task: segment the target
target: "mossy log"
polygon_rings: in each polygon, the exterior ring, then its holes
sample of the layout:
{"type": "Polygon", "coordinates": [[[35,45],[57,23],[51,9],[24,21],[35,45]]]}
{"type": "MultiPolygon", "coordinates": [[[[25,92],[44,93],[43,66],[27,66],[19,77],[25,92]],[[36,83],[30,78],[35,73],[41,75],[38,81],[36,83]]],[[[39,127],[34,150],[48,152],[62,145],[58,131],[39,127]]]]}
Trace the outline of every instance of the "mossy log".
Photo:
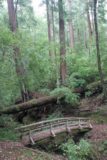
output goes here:
{"type": "Polygon", "coordinates": [[[49,96],[45,97],[37,99],[33,99],[31,100],[20,104],[14,105],[5,109],[1,111],[0,110],[0,114],[12,114],[27,110],[41,106],[52,103],[56,103],[58,98],[57,96],[49,96]]]}

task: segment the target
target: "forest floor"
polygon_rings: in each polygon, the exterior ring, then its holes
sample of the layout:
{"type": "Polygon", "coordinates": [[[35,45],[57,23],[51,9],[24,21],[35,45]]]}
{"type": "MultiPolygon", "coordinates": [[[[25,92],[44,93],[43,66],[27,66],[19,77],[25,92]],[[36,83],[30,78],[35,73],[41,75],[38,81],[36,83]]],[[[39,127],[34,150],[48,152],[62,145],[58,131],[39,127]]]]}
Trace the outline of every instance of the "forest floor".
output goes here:
{"type": "Polygon", "coordinates": [[[93,142],[99,142],[107,140],[107,124],[97,124],[95,125],[94,123],[93,128],[90,132],[89,140],[93,142]]]}
{"type": "Polygon", "coordinates": [[[36,149],[36,150],[24,147],[21,143],[17,142],[5,141],[4,142],[0,142],[0,160],[68,160],[62,156],[61,156],[54,154],[54,155],[46,153],[42,151],[40,151],[36,149]]]}

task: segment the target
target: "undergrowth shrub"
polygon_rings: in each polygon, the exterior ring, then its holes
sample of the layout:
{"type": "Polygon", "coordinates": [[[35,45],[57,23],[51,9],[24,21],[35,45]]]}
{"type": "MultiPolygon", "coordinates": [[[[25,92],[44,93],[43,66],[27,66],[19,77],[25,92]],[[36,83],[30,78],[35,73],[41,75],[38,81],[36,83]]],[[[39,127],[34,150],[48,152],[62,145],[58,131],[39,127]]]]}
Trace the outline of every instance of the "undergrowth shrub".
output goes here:
{"type": "Polygon", "coordinates": [[[59,97],[59,98],[63,95],[65,96],[65,100],[68,104],[69,103],[73,105],[77,105],[79,102],[79,96],[76,94],[72,92],[72,90],[66,87],[60,87],[62,88],[57,88],[53,90],[50,94],[53,95],[55,95],[59,97]]]}
{"type": "Polygon", "coordinates": [[[57,110],[55,112],[49,115],[47,119],[49,120],[59,118],[63,118],[63,113],[62,115],[61,111],[57,110]]]}
{"type": "Polygon", "coordinates": [[[9,117],[2,115],[4,116],[0,116],[0,140],[14,140],[12,141],[18,140],[20,135],[17,133],[16,134],[15,128],[19,125],[11,118],[13,117],[7,116],[9,117]]]}
{"type": "Polygon", "coordinates": [[[69,54],[67,55],[67,59],[68,71],[69,75],[72,75],[73,73],[77,73],[82,76],[80,77],[85,80],[88,83],[95,82],[93,81],[99,80],[99,75],[98,70],[96,66],[96,58],[94,53],[91,53],[93,54],[89,57],[83,55],[85,54],[81,54],[83,53],[76,55],[78,54],[73,53],[75,54],[69,54]]]}
{"type": "Polygon", "coordinates": [[[71,76],[70,75],[67,81],[69,87],[73,89],[78,88],[80,87],[85,88],[86,84],[86,83],[85,79],[82,78],[79,73],[74,72],[71,76]]]}
{"type": "Polygon", "coordinates": [[[107,156],[107,140],[106,140],[104,141],[103,141],[101,145],[100,145],[98,149],[101,155],[102,154],[107,156]]]}
{"type": "Polygon", "coordinates": [[[41,88],[43,89],[39,89],[39,92],[45,95],[49,95],[50,93],[50,89],[46,88],[41,88]]]}
{"type": "Polygon", "coordinates": [[[85,94],[86,97],[88,97],[96,93],[101,93],[102,92],[102,88],[101,83],[100,81],[98,81],[88,84],[86,88],[87,92],[85,94]]]}
{"type": "Polygon", "coordinates": [[[93,156],[91,154],[92,150],[91,147],[92,147],[90,143],[89,144],[86,140],[82,140],[78,143],[80,144],[75,144],[72,140],[68,140],[68,142],[64,144],[62,144],[61,148],[62,150],[67,156],[69,160],[88,160],[89,157],[90,159],[90,160],[94,159],[92,158],[93,156]]]}

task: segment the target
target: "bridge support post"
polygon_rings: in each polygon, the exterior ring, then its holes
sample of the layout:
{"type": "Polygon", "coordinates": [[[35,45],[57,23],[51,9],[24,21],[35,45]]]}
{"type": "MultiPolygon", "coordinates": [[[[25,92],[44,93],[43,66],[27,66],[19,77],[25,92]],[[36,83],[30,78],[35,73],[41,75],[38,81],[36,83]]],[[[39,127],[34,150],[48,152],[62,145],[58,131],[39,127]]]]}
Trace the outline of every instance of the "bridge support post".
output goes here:
{"type": "Polygon", "coordinates": [[[51,123],[50,130],[51,136],[54,138],[56,136],[53,130],[52,129],[52,125],[51,123]]]}
{"type": "Polygon", "coordinates": [[[29,137],[32,144],[33,146],[35,143],[32,137],[31,132],[29,132],[29,137]]]}
{"type": "Polygon", "coordinates": [[[89,127],[92,129],[93,128],[91,123],[89,119],[89,127]]]}
{"type": "Polygon", "coordinates": [[[79,118],[79,127],[80,131],[82,128],[81,122],[79,118]]]}
{"type": "Polygon", "coordinates": [[[71,131],[68,124],[68,120],[66,123],[66,129],[67,133],[71,133],[71,131]]]}

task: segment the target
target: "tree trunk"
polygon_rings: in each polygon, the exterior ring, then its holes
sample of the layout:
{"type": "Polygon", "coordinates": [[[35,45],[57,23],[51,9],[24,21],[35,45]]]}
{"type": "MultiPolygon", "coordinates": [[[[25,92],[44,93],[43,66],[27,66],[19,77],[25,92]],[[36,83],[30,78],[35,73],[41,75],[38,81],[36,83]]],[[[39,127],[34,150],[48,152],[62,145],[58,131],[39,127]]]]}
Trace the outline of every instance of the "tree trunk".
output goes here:
{"type": "Polygon", "coordinates": [[[91,22],[89,10],[89,6],[87,9],[87,20],[88,24],[89,36],[90,41],[92,38],[92,34],[93,34],[91,22]]]}
{"type": "Polygon", "coordinates": [[[74,48],[74,33],[73,26],[71,21],[70,19],[68,23],[69,27],[69,41],[70,39],[69,44],[70,48],[74,48]]]}
{"type": "Polygon", "coordinates": [[[97,20],[97,10],[96,12],[97,8],[97,0],[94,0],[94,17],[95,29],[96,43],[97,58],[98,68],[100,78],[102,87],[103,88],[104,98],[107,98],[107,94],[106,87],[105,88],[103,73],[101,65],[101,58],[100,54],[99,41],[98,25],[97,20]]]}
{"type": "Polygon", "coordinates": [[[69,44],[71,48],[74,48],[74,33],[73,26],[72,22],[71,13],[70,13],[72,8],[72,4],[71,0],[68,0],[69,12],[70,15],[68,19],[69,35],[69,44]]]}
{"type": "Polygon", "coordinates": [[[9,22],[10,28],[12,32],[16,32],[17,28],[17,23],[15,11],[14,4],[13,0],[7,0],[8,8],[9,22]]]}
{"type": "Polygon", "coordinates": [[[39,107],[50,103],[56,103],[57,102],[57,98],[59,97],[56,96],[49,96],[45,97],[37,99],[30,100],[30,101],[19,104],[9,107],[8,108],[1,111],[0,110],[0,114],[12,114],[27,110],[39,107]]]}
{"type": "Polygon", "coordinates": [[[52,38],[54,46],[54,54],[56,58],[56,50],[55,43],[56,39],[55,32],[55,21],[54,12],[55,4],[54,0],[51,0],[51,8],[52,22],[52,31],[53,35],[52,33],[52,38]]]}
{"type": "Polygon", "coordinates": [[[65,46],[66,48],[65,43],[65,31],[64,18],[63,3],[63,1],[61,0],[58,1],[59,11],[59,31],[60,45],[60,82],[62,86],[65,82],[66,77],[67,73],[66,64],[66,51],[65,46]]]}
{"type": "Polygon", "coordinates": [[[47,14],[47,20],[48,30],[48,34],[49,48],[49,54],[51,58],[52,55],[51,43],[52,41],[52,27],[51,20],[50,7],[49,0],[46,0],[46,4],[47,14]]]}
{"type": "MultiPolygon", "coordinates": [[[[14,57],[16,72],[17,76],[19,80],[20,89],[23,102],[24,101],[25,101],[29,99],[29,97],[28,93],[24,79],[24,75],[25,73],[23,63],[21,61],[20,49],[15,45],[13,47],[14,53],[14,57]]],[[[10,30],[15,33],[16,33],[17,29],[17,22],[16,13],[17,11],[15,9],[13,0],[7,0],[8,8],[9,22],[10,26],[10,30]]]]}
{"type": "Polygon", "coordinates": [[[84,45],[86,49],[88,49],[87,38],[87,33],[88,32],[84,31],[84,45]]]}
{"type": "Polygon", "coordinates": [[[54,56],[54,60],[56,72],[56,87],[59,87],[59,70],[57,57],[56,44],[56,40],[55,27],[55,11],[54,13],[55,7],[55,1],[53,0],[51,0],[51,7],[52,21],[52,29],[53,33],[52,37],[53,45],[54,56]]]}

